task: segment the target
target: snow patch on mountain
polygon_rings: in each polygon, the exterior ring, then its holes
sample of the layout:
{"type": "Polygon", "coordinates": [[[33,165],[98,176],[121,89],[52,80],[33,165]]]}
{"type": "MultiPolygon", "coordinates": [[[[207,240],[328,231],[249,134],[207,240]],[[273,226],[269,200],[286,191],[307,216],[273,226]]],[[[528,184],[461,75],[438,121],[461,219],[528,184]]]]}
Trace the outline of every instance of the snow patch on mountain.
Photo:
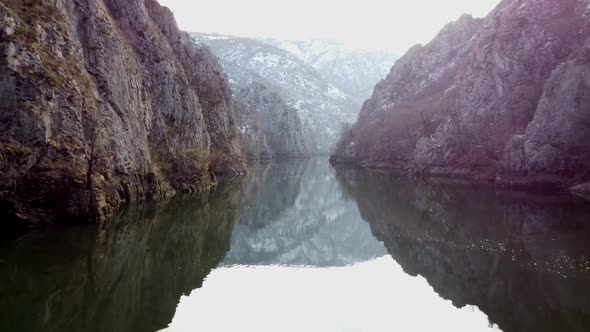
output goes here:
{"type": "Polygon", "coordinates": [[[353,97],[360,104],[370,97],[374,87],[378,82],[386,77],[397,58],[394,54],[387,52],[355,49],[337,41],[322,40],[300,41],[289,41],[270,39],[264,39],[263,41],[289,52],[314,68],[326,79],[348,95],[353,97]]]}
{"type": "Polygon", "coordinates": [[[193,33],[196,42],[201,42],[209,46],[220,59],[234,89],[246,87],[256,82],[262,83],[276,90],[290,107],[296,108],[302,121],[306,141],[312,152],[321,153],[331,152],[343,124],[354,122],[360,109],[360,103],[326,79],[315,69],[293,54],[284,49],[253,39],[225,36],[193,33]]]}

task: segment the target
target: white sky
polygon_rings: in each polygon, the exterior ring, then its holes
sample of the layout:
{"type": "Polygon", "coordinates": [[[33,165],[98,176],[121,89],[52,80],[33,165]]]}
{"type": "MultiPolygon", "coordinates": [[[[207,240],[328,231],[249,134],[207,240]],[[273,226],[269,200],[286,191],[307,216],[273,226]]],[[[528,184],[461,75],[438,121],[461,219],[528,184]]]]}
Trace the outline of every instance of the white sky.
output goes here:
{"type": "Polygon", "coordinates": [[[451,302],[440,297],[422,276],[410,277],[390,255],[375,260],[346,267],[321,268],[271,266],[244,266],[224,267],[213,270],[204,281],[202,287],[181,298],[175,316],[168,328],[160,332],[224,331],[293,332],[359,331],[372,332],[407,331],[449,331],[492,332],[500,330],[497,325],[490,326],[488,317],[476,307],[470,306],[458,309],[451,302]]]}
{"type": "Polygon", "coordinates": [[[447,23],[455,20],[463,13],[468,13],[478,17],[484,17],[500,0],[314,0],[293,0],[289,1],[273,0],[159,0],[161,4],[169,7],[174,13],[181,29],[196,32],[218,33],[249,37],[267,37],[302,40],[309,39],[330,39],[343,41],[349,46],[361,48],[386,49],[401,55],[410,47],[417,43],[427,43],[447,23]]]}

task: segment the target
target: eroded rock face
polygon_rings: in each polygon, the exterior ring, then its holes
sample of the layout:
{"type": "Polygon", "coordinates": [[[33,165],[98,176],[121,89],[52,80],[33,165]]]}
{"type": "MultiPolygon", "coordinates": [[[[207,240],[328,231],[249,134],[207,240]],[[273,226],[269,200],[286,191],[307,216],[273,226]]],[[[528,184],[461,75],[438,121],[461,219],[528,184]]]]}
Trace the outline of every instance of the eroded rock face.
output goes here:
{"type": "Polygon", "coordinates": [[[356,206],[343,197],[329,165],[319,157],[296,162],[262,164],[251,167],[253,175],[244,186],[243,195],[244,199],[241,203],[239,217],[235,223],[230,249],[226,255],[223,264],[227,266],[242,265],[253,266],[257,265],[323,267],[349,266],[359,262],[366,262],[385,255],[385,249],[381,243],[375,240],[368,225],[360,220],[356,206]]]}
{"type": "Polygon", "coordinates": [[[240,201],[240,183],[228,185],[222,184],[212,190],[133,208],[116,215],[110,222],[97,226],[70,227],[30,233],[16,243],[6,242],[7,248],[0,253],[2,260],[0,267],[0,309],[0,330],[23,331],[131,331],[158,331],[166,327],[173,318],[180,298],[201,287],[205,278],[224,258],[229,249],[232,232],[236,218],[236,208],[240,201]]]}
{"type": "Polygon", "coordinates": [[[245,118],[243,123],[240,123],[240,128],[245,137],[257,137],[250,131],[256,131],[256,126],[260,127],[268,148],[265,149],[261,139],[255,140],[253,148],[248,148],[248,150],[259,150],[262,157],[267,154],[276,157],[304,157],[308,155],[308,151],[303,134],[303,130],[301,121],[295,109],[288,106],[279,94],[261,83],[254,83],[248,87],[241,89],[238,93],[237,98],[246,105],[250,112],[250,118],[240,117],[245,118]]]}
{"type": "Polygon", "coordinates": [[[7,0],[0,3],[0,129],[0,185],[2,205],[18,220],[31,224],[65,221],[74,218],[78,220],[100,220],[123,202],[170,195],[178,191],[192,191],[211,186],[216,173],[243,172],[244,166],[240,149],[240,137],[232,104],[231,91],[221,68],[207,48],[195,46],[178,28],[171,12],[153,0],[85,0],[79,1],[7,0]]]}
{"type": "Polygon", "coordinates": [[[237,120],[239,128],[242,133],[242,148],[247,159],[252,160],[269,159],[273,157],[272,152],[267,141],[267,138],[260,118],[256,111],[237,97],[234,97],[233,103],[237,116],[237,120]]]}
{"type": "Polygon", "coordinates": [[[410,172],[438,176],[449,176],[491,180],[507,186],[568,186],[589,181],[590,160],[588,83],[590,79],[588,50],[590,37],[588,1],[509,0],[501,2],[489,16],[482,20],[464,16],[448,26],[428,45],[414,47],[396,63],[388,77],[377,85],[371,99],[366,102],[355,126],[340,144],[333,158],[334,162],[358,163],[368,166],[398,167],[410,172]]]}

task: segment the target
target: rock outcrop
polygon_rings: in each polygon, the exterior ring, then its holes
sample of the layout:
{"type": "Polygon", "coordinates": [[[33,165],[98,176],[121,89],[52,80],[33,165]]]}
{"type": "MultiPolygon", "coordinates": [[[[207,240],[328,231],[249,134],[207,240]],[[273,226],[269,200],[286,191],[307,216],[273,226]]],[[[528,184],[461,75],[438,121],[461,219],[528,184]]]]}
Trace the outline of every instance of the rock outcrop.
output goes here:
{"type": "Polygon", "coordinates": [[[583,184],[577,185],[571,188],[570,189],[571,192],[580,196],[590,199],[590,182],[588,182],[583,184]]]}
{"type": "Polygon", "coordinates": [[[242,265],[326,267],[347,266],[381,257],[386,253],[382,244],[374,238],[367,224],[361,220],[355,205],[343,197],[333,173],[327,163],[319,157],[307,160],[301,160],[297,163],[271,163],[252,168],[251,176],[244,186],[243,195],[244,199],[241,203],[239,217],[233,230],[230,249],[226,255],[223,264],[227,266],[242,265]]]}
{"type": "Polygon", "coordinates": [[[124,202],[172,195],[176,192],[200,190],[214,183],[216,174],[244,172],[244,163],[240,148],[241,139],[232,104],[231,90],[219,64],[207,48],[195,46],[190,37],[179,30],[170,11],[153,0],[86,0],[74,1],[52,0],[3,0],[0,4],[0,204],[14,220],[28,224],[63,222],[71,220],[101,220],[124,202]]]}
{"type": "Polygon", "coordinates": [[[585,0],[504,0],[484,19],[474,19],[467,15],[444,28],[434,40],[425,46],[415,46],[394,65],[388,77],[377,85],[372,97],[364,105],[356,125],[345,133],[332,158],[333,163],[354,163],[366,166],[380,166],[400,168],[408,172],[432,176],[447,176],[496,181],[499,185],[517,187],[567,187],[590,181],[590,56],[590,4],[585,0]]]}
{"type": "Polygon", "coordinates": [[[297,112],[294,108],[289,107],[278,93],[272,89],[260,83],[255,83],[250,86],[242,89],[238,92],[237,97],[240,102],[244,103],[249,112],[240,113],[240,119],[239,126],[245,138],[251,140],[256,137],[261,137],[256,132],[256,127],[261,128],[263,136],[261,139],[255,139],[253,144],[246,143],[247,151],[252,151],[262,157],[269,155],[277,158],[288,157],[307,157],[308,151],[303,134],[302,124],[297,112]],[[268,148],[265,148],[264,141],[266,142],[268,148]]]}

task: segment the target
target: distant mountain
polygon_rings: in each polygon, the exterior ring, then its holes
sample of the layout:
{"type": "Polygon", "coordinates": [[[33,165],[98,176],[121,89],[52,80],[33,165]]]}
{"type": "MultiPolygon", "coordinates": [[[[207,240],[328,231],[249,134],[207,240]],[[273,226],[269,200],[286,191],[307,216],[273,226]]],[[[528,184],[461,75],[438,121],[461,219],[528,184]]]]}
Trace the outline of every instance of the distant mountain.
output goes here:
{"type": "Polygon", "coordinates": [[[215,174],[242,173],[246,171],[229,84],[216,57],[207,48],[194,45],[192,38],[178,28],[172,12],[154,0],[2,1],[0,6],[0,218],[2,227],[12,224],[19,229],[51,223],[90,222],[104,220],[125,202],[170,196],[176,193],[201,190],[215,184],[215,174]]]}
{"type": "Polygon", "coordinates": [[[260,83],[255,83],[250,86],[239,90],[234,97],[234,109],[236,110],[238,125],[242,134],[242,145],[248,159],[255,159],[273,157],[305,157],[308,153],[308,149],[305,143],[301,121],[295,109],[288,106],[277,92],[260,83]]]}
{"type": "Polygon", "coordinates": [[[368,224],[361,221],[358,209],[342,196],[336,180],[328,165],[317,158],[286,166],[279,164],[262,165],[252,169],[254,175],[244,188],[244,192],[241,211],[233,229],[230,249],[224,260],[224,265],[270,265],[327,267],[346,266],[375,259],[386,254],[383,244],[375,239],[368,224]]]}
{"type": "Polygon", "coordinates": [[[280,48],[258,40],[228,36],[191,33],[196,41],[207,45],[219,57],[224,69],[228,74],[234,93],[250,87],[254,84],[262,84],[277,92],[289,106],[296,109],[302,122],[306,145],[310,148],[310,152],[321,153],[330,152],[344,123],[353,123],[360,109],[360,103],[323,77],[318,71],[295,55],[280,48]]]}
{"type": "Polygon", "coordinates": [[[287,51],[295,55],[314,68],[326,79],[361,104],[371,96],[374,87],[378,82],[386,77],[398,57],[392,53],[381,51],[373,51],[350,48],[337,41],[325,40],[295,41],[290,40],[286,41],[273,39],[264,39],[264,41],[287,51]]]}

